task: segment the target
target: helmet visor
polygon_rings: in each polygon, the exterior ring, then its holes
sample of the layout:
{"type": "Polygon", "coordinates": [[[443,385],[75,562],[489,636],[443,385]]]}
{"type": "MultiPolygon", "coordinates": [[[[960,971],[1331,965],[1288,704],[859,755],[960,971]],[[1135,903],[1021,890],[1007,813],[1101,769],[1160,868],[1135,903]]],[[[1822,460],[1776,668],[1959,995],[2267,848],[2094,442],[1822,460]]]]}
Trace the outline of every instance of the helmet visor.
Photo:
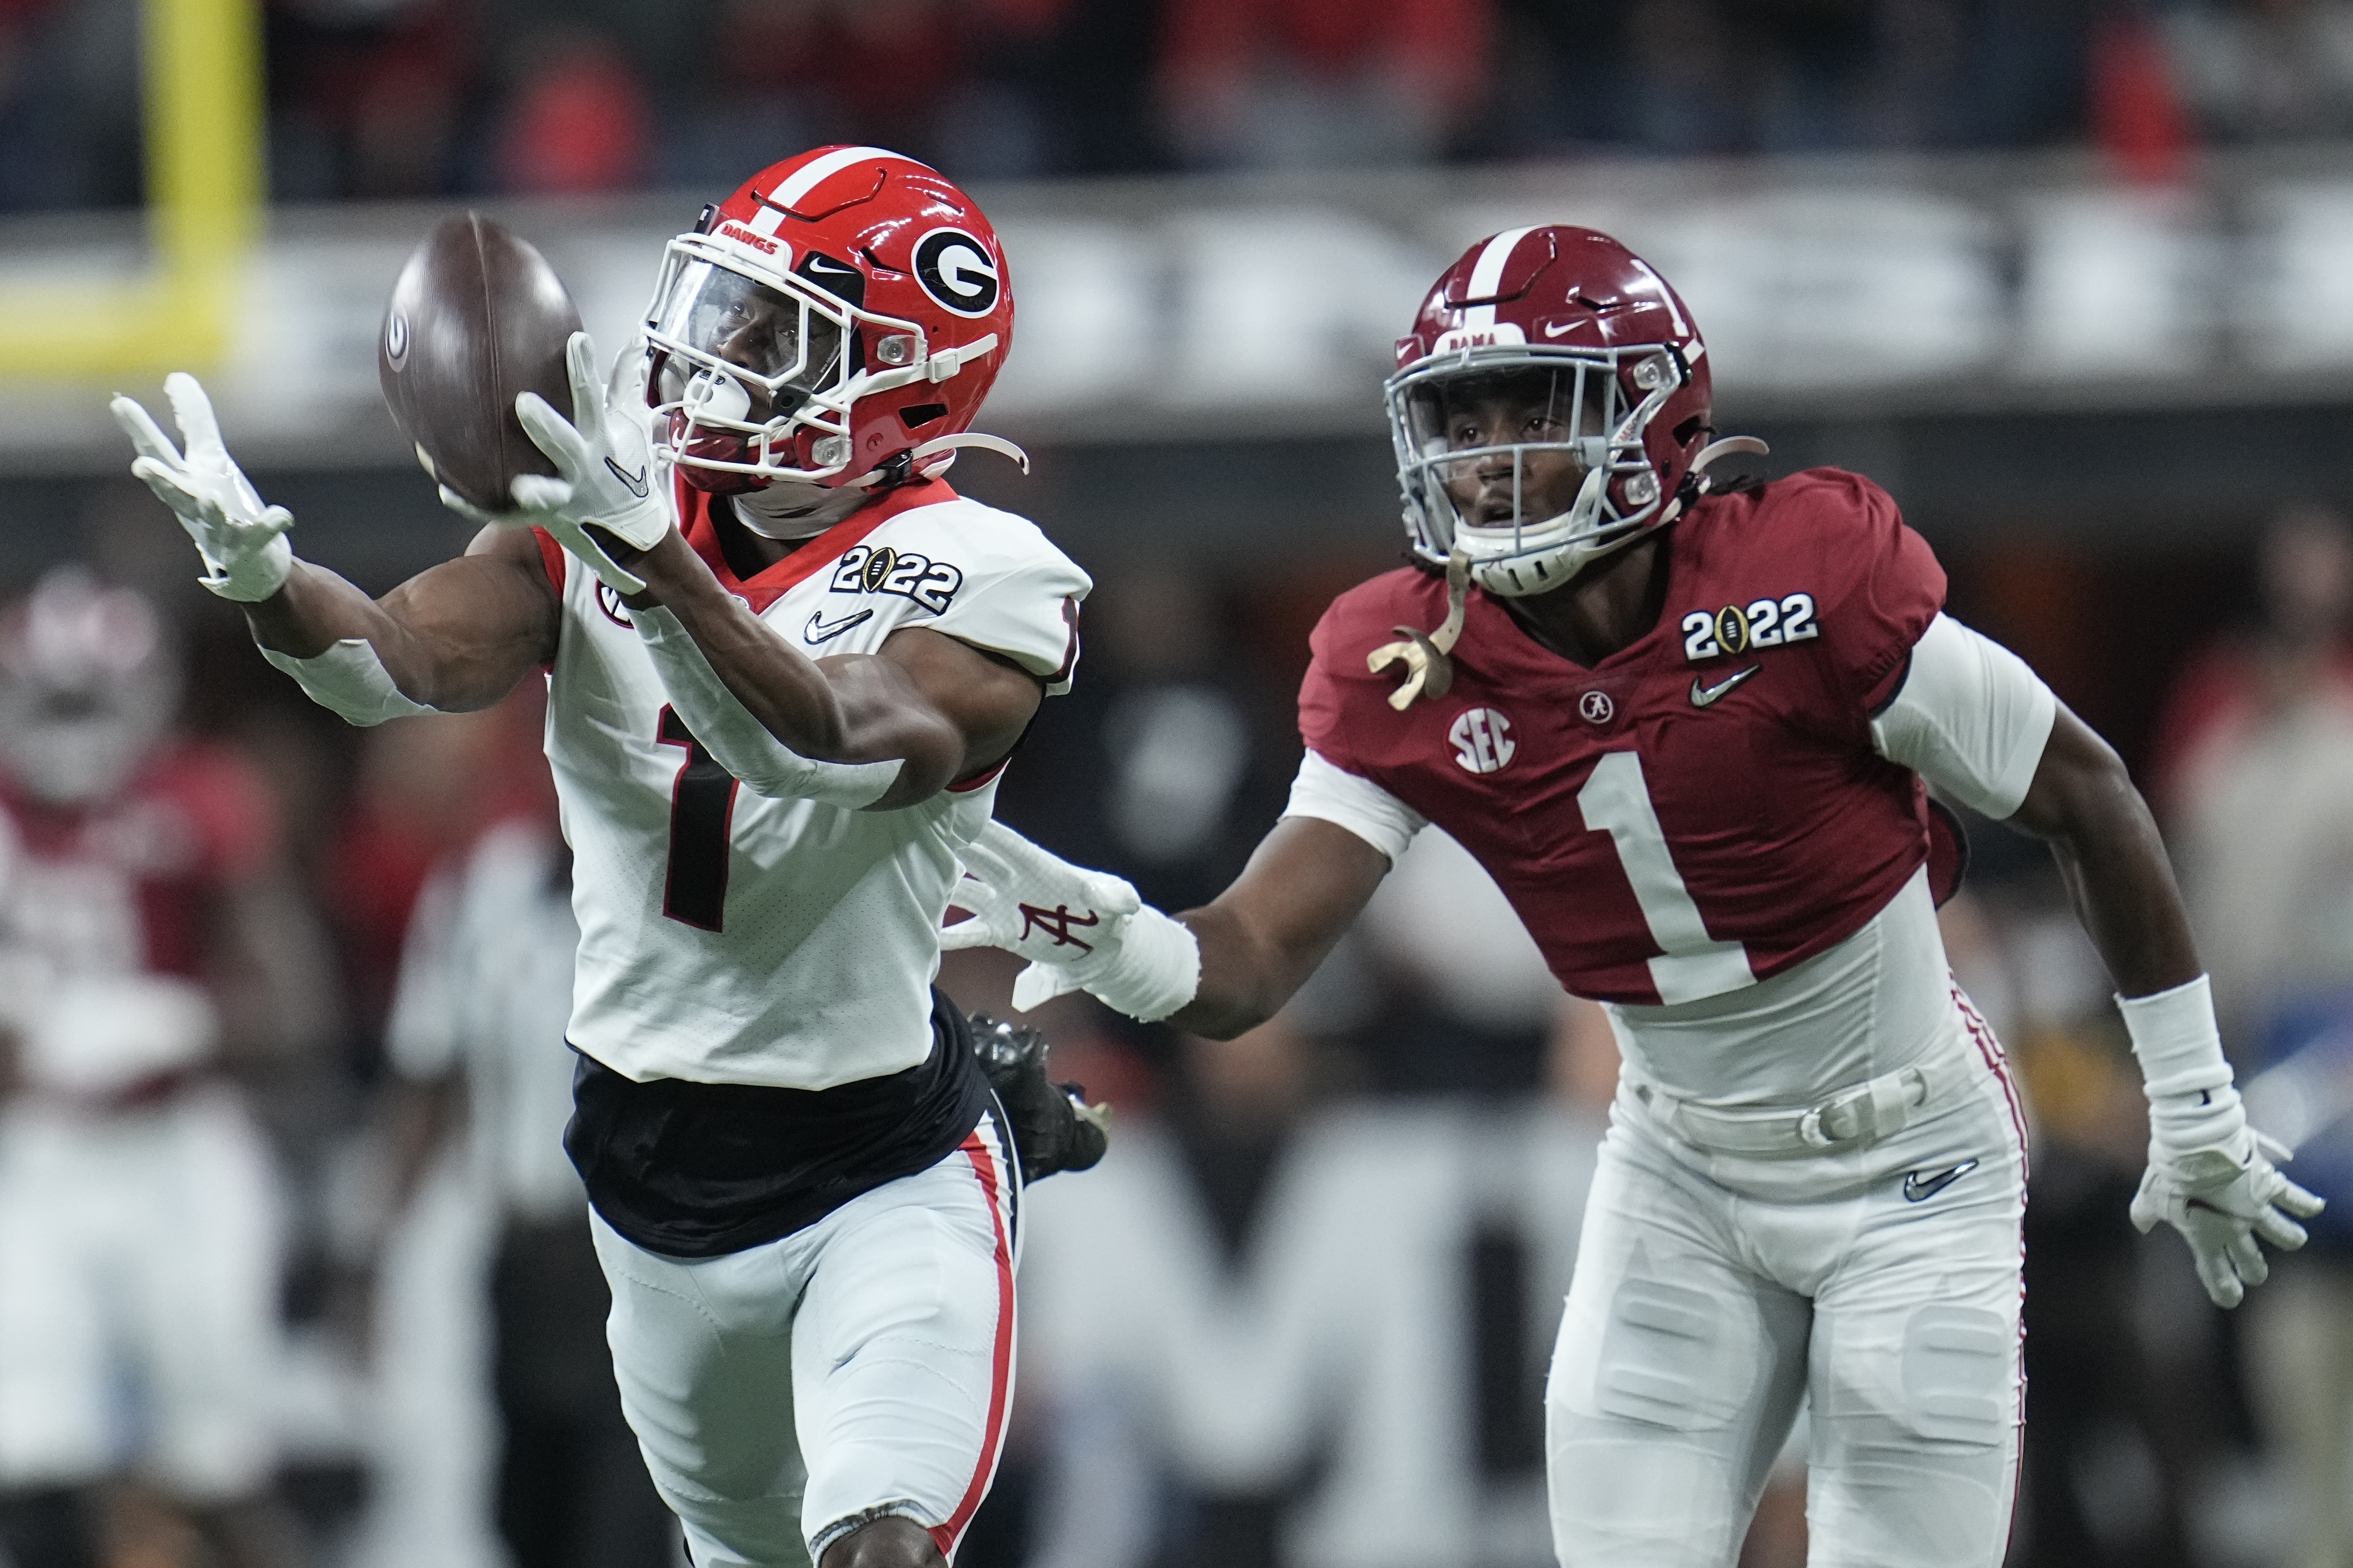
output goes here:
{"type": "Polygon", "coordinates": [[[660,356],[654,390],[656,403],[695,407],[700,418],[754,429],[793,414],[812,395],[830,392],[841,382],[844,323],[809,300],[701,258],[678,258],[649,327],[649,336],[670,352],[660,356]]]}

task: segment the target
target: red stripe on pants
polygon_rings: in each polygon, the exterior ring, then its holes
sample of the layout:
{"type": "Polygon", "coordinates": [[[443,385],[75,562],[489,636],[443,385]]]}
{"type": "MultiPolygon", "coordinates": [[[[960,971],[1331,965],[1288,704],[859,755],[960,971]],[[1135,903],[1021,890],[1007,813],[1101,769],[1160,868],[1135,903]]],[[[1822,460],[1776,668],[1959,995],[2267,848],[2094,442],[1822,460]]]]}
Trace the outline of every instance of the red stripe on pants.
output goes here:
{"type": "Polygon", "coordinates": [[[1001,1450],[1008,1403],[1015,1317],[1013,1266],[1000,1201],[999,1173],[996,1158],[976,1129],[961,1145],[984,1191],[995,1229],[998,1307],[992,1361],[992,1386],[982,1453],[965,1493],[947,1521],[927,1531],[944,1554],[952,1555],[992,1480],[1001,1450]]]}

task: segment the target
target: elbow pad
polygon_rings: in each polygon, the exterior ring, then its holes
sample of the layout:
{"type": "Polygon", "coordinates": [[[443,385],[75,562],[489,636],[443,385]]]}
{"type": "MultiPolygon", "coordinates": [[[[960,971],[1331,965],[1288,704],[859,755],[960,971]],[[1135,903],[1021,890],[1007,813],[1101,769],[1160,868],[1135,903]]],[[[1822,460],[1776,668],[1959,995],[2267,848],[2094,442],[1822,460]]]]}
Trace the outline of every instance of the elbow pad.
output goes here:
{"type": "Polygon", "coordinates": [[[878,802],[894,783],[904,763],[901,758],[859,764],[808,760],[788,749],[735,699],[674,613],[663,605],[631,611],[632,620],[670,698],[673,709],[691,732],[721,766],[755,794],[765,797],[807,799],[846,809],[860,809],[878,802]]]}
{"type": "Polygon", "coordinates": [[[371,727],[395,718],[435,713],[439,710],[416,701],[399,690],[372,644],[364,638],[344,638],[318,656],[301,659],[263,646],[259,650],[266,660],[292,678],[312,700],[356,726],[371,727]]]}

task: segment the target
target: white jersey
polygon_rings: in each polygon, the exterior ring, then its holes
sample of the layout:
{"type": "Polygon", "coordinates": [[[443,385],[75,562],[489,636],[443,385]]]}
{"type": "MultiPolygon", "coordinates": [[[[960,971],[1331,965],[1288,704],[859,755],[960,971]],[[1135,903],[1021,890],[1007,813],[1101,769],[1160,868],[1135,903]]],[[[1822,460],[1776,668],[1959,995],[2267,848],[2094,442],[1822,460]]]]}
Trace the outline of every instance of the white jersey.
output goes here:
{"type": "MultiPolygon", "coordinates": [[[[991,817],[996,773],[900,811],[853,811],[805,800],[763,798],[741,788],[689,737],[617,595],[547,545],[550,573],[562,571],[563,620],[550,688],[546,745],[575,863],[574,901],[581,935],[568,1040],[625,1077],[821,1089],[901,1071],[924,1061],[932,1047],[930,983],[939,968],[937,930],[961,868],[958,854],[991,817]]],[[[744,583],[722,560],[701,493],[681,487],[682,529],[723,584],[809,658],[874,653],[901,627],[925,626],[1011,658],[1058,691],[1067,690],[1078,653],[1077,606],[1092,582],[1029,521],[967,500],[938,481],[896,490],[744,583]]]]}

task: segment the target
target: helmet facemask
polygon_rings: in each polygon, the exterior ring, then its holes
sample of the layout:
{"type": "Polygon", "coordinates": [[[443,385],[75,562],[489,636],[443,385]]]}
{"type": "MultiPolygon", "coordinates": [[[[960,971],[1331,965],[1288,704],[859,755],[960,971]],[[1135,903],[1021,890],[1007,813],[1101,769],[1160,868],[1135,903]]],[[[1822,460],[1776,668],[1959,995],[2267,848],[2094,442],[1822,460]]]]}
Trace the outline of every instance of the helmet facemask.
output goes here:
{"type": "Polygon", "coordinates": [[[920,325],[864,311],[780,268],[755,268],[704,235],[686,235],[671,241],[647,324],[655,444],[699,488],[717,491],[752,489],[777,479],[833,484],[853,460],[850,424],[855,398],[913,378],[851,371],[851,346],[862,324],[871,353],[892,365],[920,367],[926,354],[920,325]]]}
{"type": "Polygon", "coordinates": [[[1515,597],[1559,588],[1593,559],[1630,542],[1661,513],[1665,498],[1643,441],[1647,426],[1684,378],[1673,353],[1651,345],[1625,350],[1558,349],[1500,343],[1432,356],[1389,380],[1386,393],[1408,522],[1425,559],[1465,561],[1471,578],[1490,593],[1515,597]]]}

